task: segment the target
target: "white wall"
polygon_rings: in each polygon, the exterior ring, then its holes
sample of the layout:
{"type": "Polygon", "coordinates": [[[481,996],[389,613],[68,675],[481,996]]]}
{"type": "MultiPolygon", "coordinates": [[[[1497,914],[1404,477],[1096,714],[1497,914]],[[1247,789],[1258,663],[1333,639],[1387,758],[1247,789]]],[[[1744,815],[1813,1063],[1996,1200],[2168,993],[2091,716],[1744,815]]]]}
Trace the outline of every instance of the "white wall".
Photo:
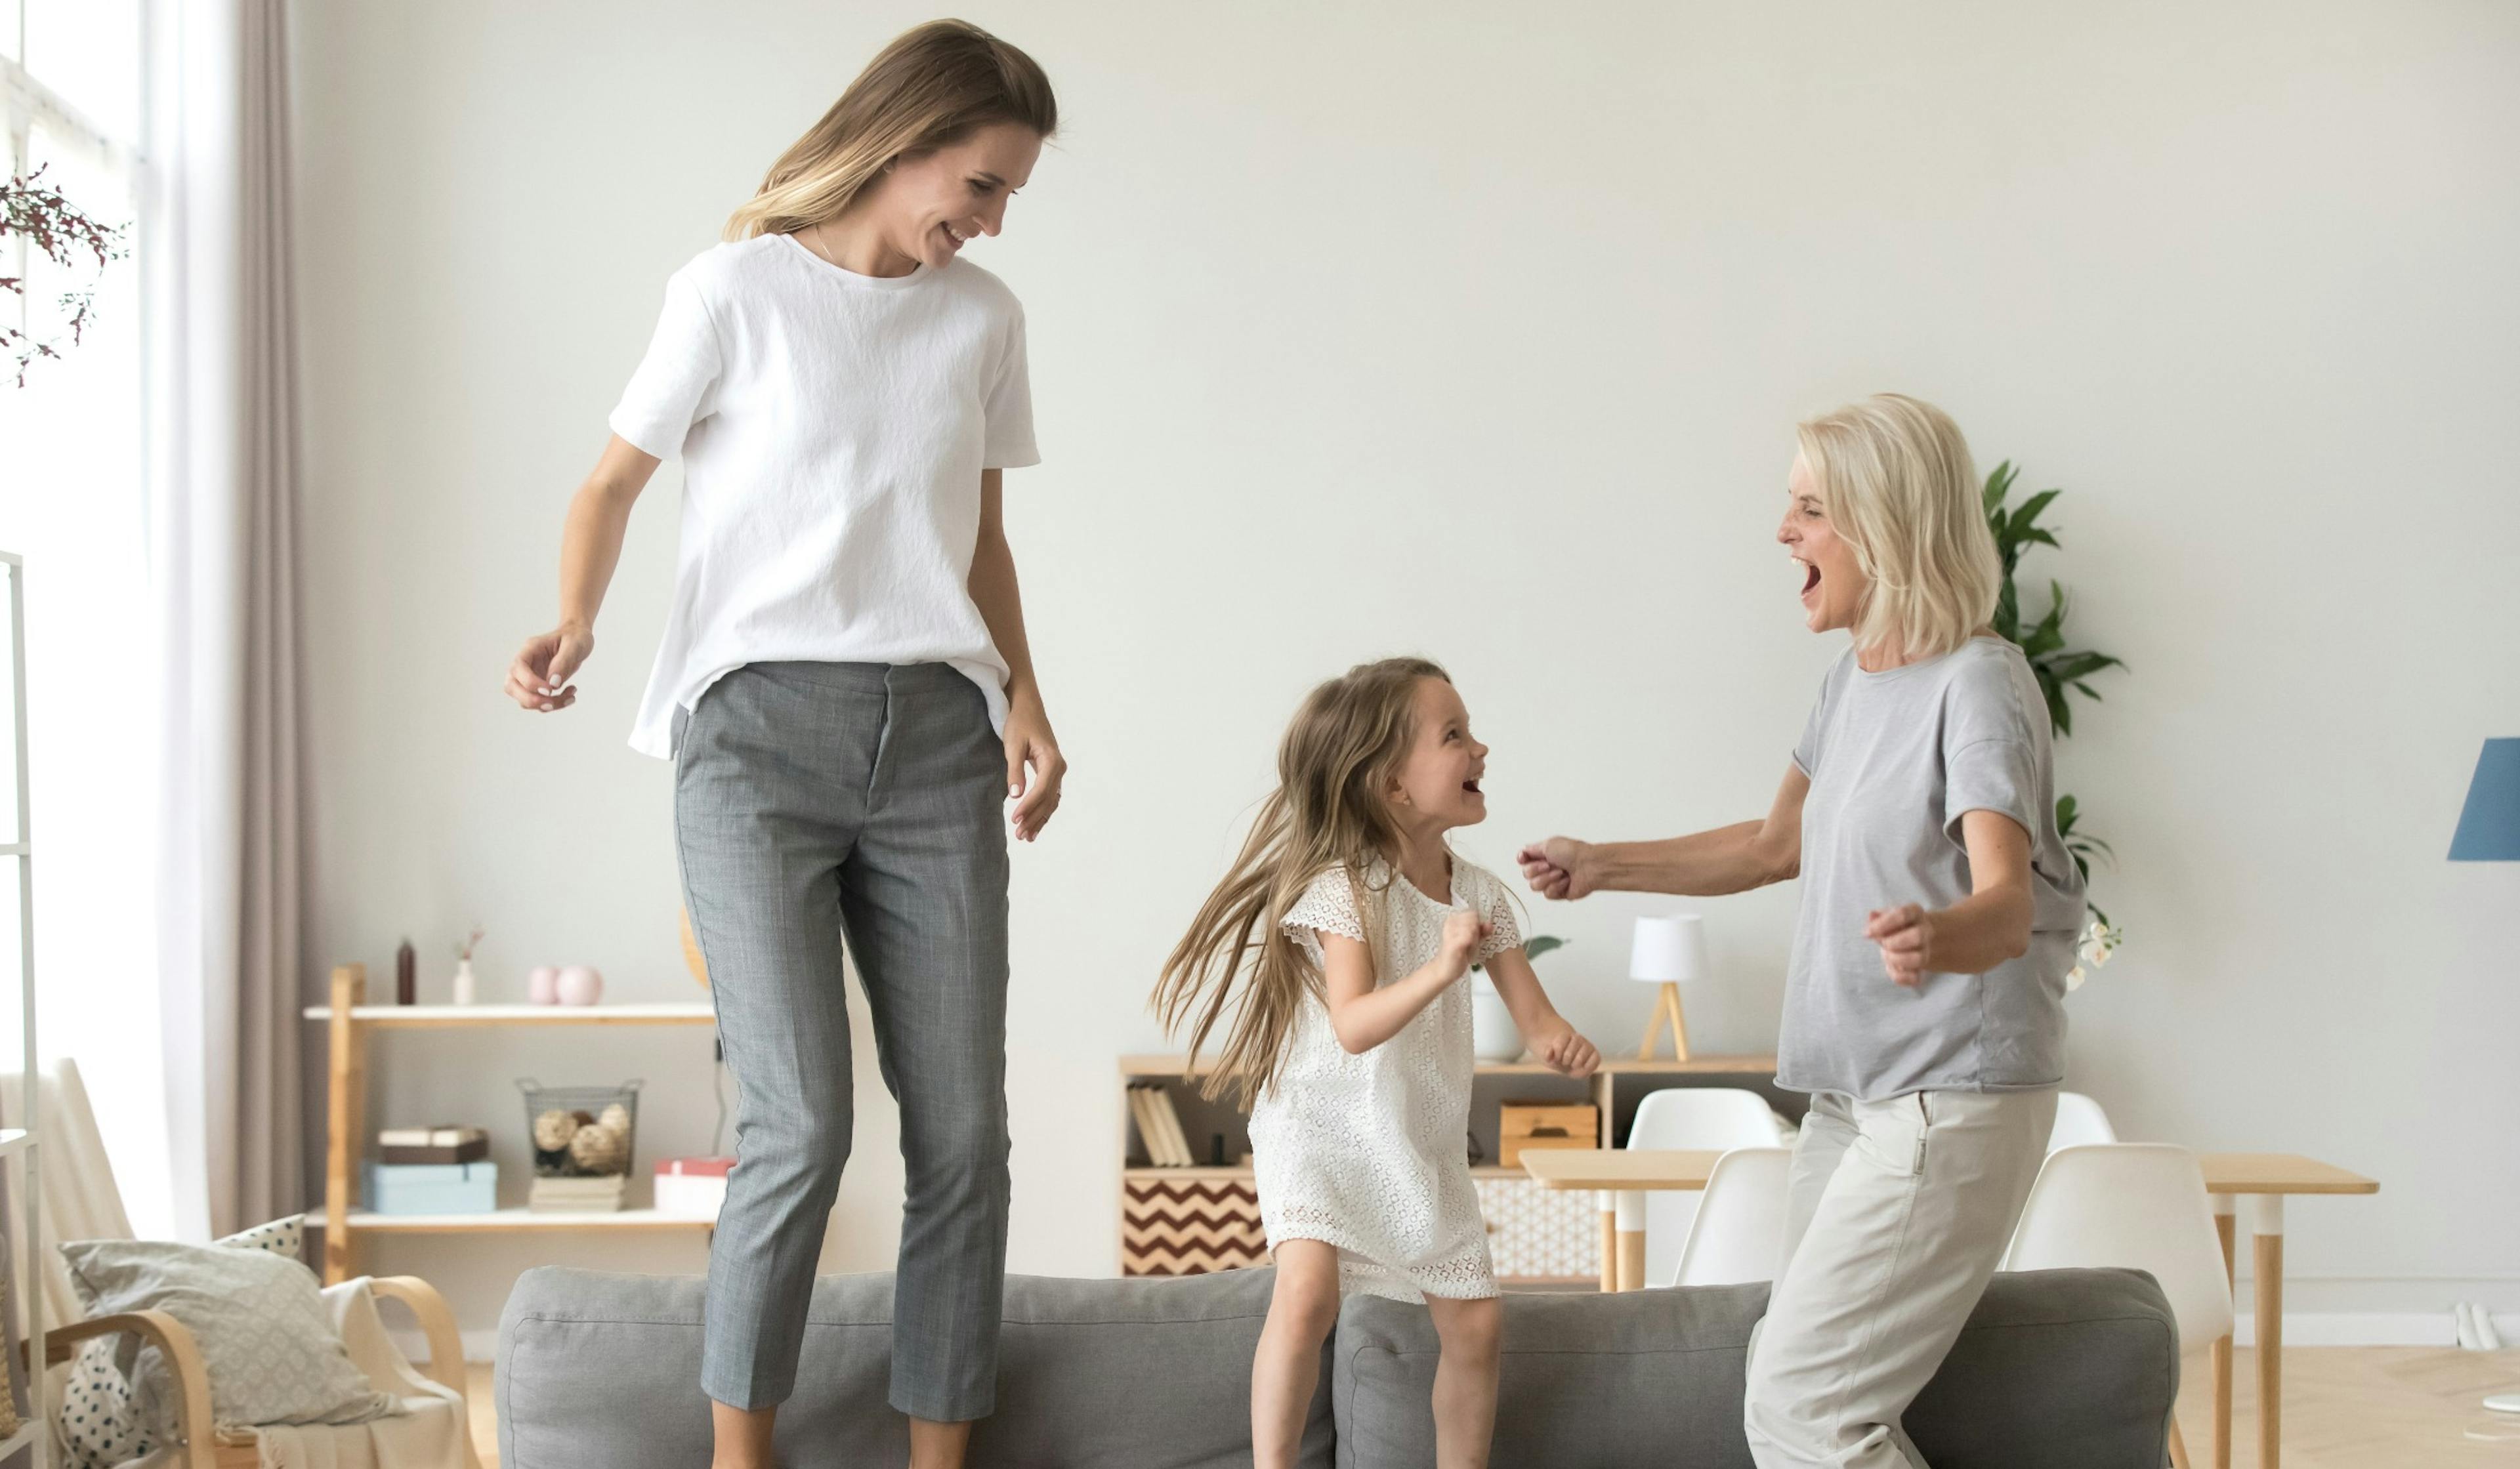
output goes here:
{"type": "MultiPolygon", "coordinates": [[[[1116,1052],[1162,1045],[1142,1004],[1157,964],[1223,861],[1300,690],[1359,657],[1420,649],[1450,662],[1493,754],[1491,822],[1463,845],[1493,863],[1538,834],[1661,835],[1762,812],[1834,644],[1805,635],[1774,529],[1794,418],[1885,386],[1942,402],[1979,452],[2060,486],[2067,553],[2032,562],[2075,587],[2077,636],[2127,658],[2059,762],[2124,864],[2097,891],[2131,935],[2125,954],[2073,1000],[2072,1077],[2138,1137],[2312,1153],[2383,1179],[2377,1199],[2295,1203],[2291,1300],[2305,1312],[2435,1313],[2465,1297],[2518,1310],[2520,870],[2443,860],[2479,740],[2520,731],[2511,587],[2520,583],[2520,13],[2496,3],[1878,7],[1051,3],[972,10],[1045,63],[1068,122],[999,239],[972,250],[1028,302],[1045,467],[1013,475],[1009,512],[1052,712],[1075,766],[1062,815],[1015,863],[1012,1084],[1017,1100],[1013,1270],[1095,1275],[1115,1269],[1116,1052]]],[[[577,711],[528,719],[498,696],[504,661],[552,616],[561,512],[651,326],[662,285],[881,41],[927,12],[904,5],[308,4],[299,24],[320,958],[365,960],[382,982],[406,932],[441,983],[448,944],[477,916],[493,997],[544,959],[601,964],[620,999],[682,999],[667,770],[622,745],[669,594],[675,473],[638,511],[577,711]]],[[[650,1079],[647,1151],[698,1151],[709,1135],[703,1033],[392,1040],[378,1056],[379,1121],[484,1120],[521,1171],[513,1079],[650,1079]]],[[[1701,1048],[1771,1046],[1794,893],[1702,903],[1730,979],[1688,997],[1701,1048]]],[[[516,1270],[538,1260],[697,1270],[693,1244],[385,1242],[375,1263],[449,1283],[469,1326],[488,1326],[516,1270]]],[[[1540,913],[1578,945],[1547,966],[1567,1012],[1607,1045],[1633,1039],[1648,998],[1617,977],[1633,899],[1540,913]]],[[[888,1264],[900,1171],[874,1095],[828,1264],[888,1264]]]]}

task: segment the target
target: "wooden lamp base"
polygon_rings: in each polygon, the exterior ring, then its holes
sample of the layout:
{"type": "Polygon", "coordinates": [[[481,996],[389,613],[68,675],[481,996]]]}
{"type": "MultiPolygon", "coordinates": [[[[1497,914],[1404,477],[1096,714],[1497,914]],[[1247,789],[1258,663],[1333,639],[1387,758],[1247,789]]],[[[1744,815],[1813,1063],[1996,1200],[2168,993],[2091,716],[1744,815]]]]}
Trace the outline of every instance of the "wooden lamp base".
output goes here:
{"type": "Polygon", "coordinates": [[[1662,982],[1656,1006],[1645,1030],[1637,1057],[1641,1061],[1653,1060],[1660,1030],[1667,1021],[1673,1034],[1676,1061],[1689,1060],[1688,1039],[1677,982],[1662,982]]]}

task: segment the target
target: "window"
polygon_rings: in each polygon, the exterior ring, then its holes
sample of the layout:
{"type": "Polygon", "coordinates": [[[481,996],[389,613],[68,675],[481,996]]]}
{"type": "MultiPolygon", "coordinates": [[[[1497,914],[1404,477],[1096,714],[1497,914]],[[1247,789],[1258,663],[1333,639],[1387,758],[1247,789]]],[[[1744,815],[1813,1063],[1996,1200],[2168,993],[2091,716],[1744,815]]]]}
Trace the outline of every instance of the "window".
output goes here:
{"type": "MultiPolygon", "coordinates": [[[[123,257],[103,268],[61,269],[12,235],[6,274],[25,278],[23,298],[0,297],[29,337],[59,341],[64,356],[36,361],[17,387],[14,353],[0,381],[0,546],[25,557],[31,832],[34,849],[38,1039],[42,1053],[78,1060],[135,1228],[162,1237],[173,1225],[158,1027],[156,819],[156,677],[146,512],[143,259],[151,229],[142,166],[145,17],[140,0],[0,0],[0,91],[5,91],[11,174],[41,176],[91,218],[123,226],[123,257]],[[59,297],[93,289],[93,312],[79,341],[67,341],[59,297]]],[[[12,1065],[21,1044],[17,1012],[0,1004],[0,1065],[12,1065]]],[[[20,951],[11,932],[0,964],[14,971],[20,951]]]]}

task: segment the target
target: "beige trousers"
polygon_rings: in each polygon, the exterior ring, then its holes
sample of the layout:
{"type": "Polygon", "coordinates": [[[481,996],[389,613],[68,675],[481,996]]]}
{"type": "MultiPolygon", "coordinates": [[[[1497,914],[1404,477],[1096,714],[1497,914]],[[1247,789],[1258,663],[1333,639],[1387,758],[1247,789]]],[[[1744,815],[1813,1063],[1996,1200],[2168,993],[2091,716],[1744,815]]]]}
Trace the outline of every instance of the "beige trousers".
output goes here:
{"type": "Polygon", "coordinates": [[[1998,1267],[2044,1156],[2055,1110],[2054,1091],[1988,1093],[1937,1091],[1868,1103],[1835,1093],[1816,1093],[1793,1159],[1783,1261],[1766,1317],[1752,1339],[1744,1411],[1748,1445],[1759,1469],[1927,1469],[1900,1425],[1904,1411],[1940,1364],[1998,1267]]]}

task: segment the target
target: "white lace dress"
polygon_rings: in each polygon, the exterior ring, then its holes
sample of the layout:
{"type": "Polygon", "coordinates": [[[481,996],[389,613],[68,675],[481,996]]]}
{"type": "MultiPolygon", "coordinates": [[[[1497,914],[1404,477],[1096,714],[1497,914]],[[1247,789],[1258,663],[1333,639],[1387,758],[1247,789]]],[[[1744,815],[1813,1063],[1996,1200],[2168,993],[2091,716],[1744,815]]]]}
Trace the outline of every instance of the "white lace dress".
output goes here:
{"type": "MultiPolygon", "coordinates": [[[[1300,1012],[1272,1091],[1255,1102],[1250,1125],[1260,1209],[1271,1249],[1287,1239],[1315,1239],[1339,1248],[1342,1288],[1414,1303],[1425,1296],[1471,1300],[1497,1296],[1485,1229],[1467,1161],[1467,1132],[1474,1060],[1467,976],[1417,1014],[1398,1035],[1360,1055],[1343,1049],[1319,1000],[1300,1012]]],[[[1378,984],[1405,977],[1438,956],[1446,916],[1456,906],[1477,910],[1495,928],[1474,954],[1476,962],[1521,944],[1508,892],[1498,878],[1457,858],[1453,864],[1451,903],[1437,901],[1381,864],[1364,877],[1367,913],[1361,916],[1344,868],[1333,868],[1313,883],[1283,920],[1320,960],[1319,931],[1366,942],[1366,921],[1378,922],[1378,984]]]]}

